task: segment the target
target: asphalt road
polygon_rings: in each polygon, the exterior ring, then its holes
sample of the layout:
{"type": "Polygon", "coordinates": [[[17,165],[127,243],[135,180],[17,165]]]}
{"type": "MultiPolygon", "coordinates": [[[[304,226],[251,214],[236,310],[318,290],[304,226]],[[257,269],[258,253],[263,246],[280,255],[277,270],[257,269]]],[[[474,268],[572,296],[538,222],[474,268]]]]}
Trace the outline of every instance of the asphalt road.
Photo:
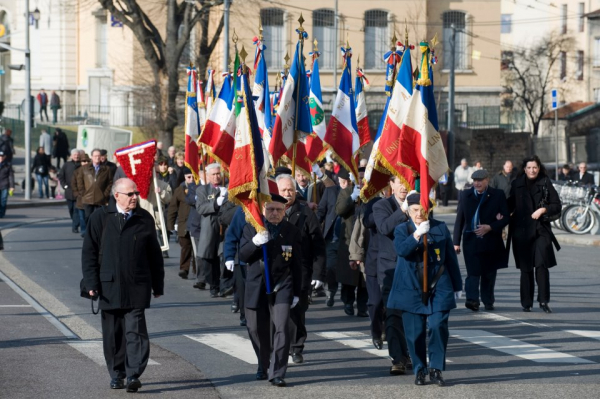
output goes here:
{"type": "MultiPolygon", "coordinates": [[[[396,397],[401,393],[410,397],[526,397],[563,398],[567,396],[596,397],[600,384],[600,279],[597,248],[566,246],[558,253],[559,266],[550,270],[553,314],[547,315],[537,308],[530,314],[522,313],[519,301],[519,275],[514,265],[499,272],[496,288],[496,311],[474,313],[464,307],[464,298],[451,314],[447,369],[444,376],[449,385],[443,389],[435,386],[415,387],[413,375],[391,376],[385,350],[377,351],[369,343],[368,319],[346,316],[338,298],[333,308],[326,308],[323,298],[318,298],[307,313],[308,335],[303,365],[290,365],[286,378],[289,388],[281,389],[254,380],[255,367],[245,328],[239,326],[238,315],[230,312],[231,299],[211,299],[207,291],[192,289],[192,281],[178,278],[178,246],[171,241],[171,258],[166,259],[166,295],[156,300],[146,314],[152,342],[151,358],[156,364],[150,365],[142,378],[141,394],[154,394],[163,397],[319,397],[396,397]]],[[[82,391],[94,397],[122,394],[108,389],[109,376],[98,358],[100,319],[90,313],[89,302],[78,297],[82,239],[72,233],[66,220],[20,226],[12,231],[3,231],[5,249],[0,255],[0,268],[7,281],[0,282],[0,359],[14,367],[0,367],[0,397],[82,397],[82,391]],[[16,283],[68,328],[64,334],[8,286],[8,279],[16,283]]],[[[47,215],[57,217],[67,210],[49,208],[47,215]]],[[[441,215],[440,219],[451,223],[454,215],[441,215]]],[[[25,218],[30,210],[19,210],[25,218]]]]}

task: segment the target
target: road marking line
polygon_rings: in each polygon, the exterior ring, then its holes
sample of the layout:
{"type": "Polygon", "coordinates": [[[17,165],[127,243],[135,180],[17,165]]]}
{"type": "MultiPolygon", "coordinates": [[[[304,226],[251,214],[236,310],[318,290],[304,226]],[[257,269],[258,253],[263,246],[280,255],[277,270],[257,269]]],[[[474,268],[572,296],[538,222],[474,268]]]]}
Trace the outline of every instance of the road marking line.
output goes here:
{"type": "Polygon", "coordinates": [[[53,315],[49,312],[36,301],[28,294],[3,273],[0,271],[0,279],[1,279],[18,294],[35,309],[38,313],[44,317],[63,334],[66,338],[71,339],[78,339],[79,337],[70,330],[53,315]]]}
{"type": "Polygon", "coordinates": [[[250,340],[233,333],[215,333],[213,334],[204,334],[184,335],[185,337],[201,343],[239,359],[249,364],[257,365],[258,361],[250,340]]]}
{"type": "Polygon", "coordinates": [[[600,340],[600,331],[579,330],[565,330],[566,332],[588,338],[597,339],[595,340],[600,340]]]}
{"type": "Polygon", "coordinates": [[[29,304],[27,305],[0,305],[0,308],[12,308],[17,307],[15,308],[26,307],[31,307],[33,306],[29,304]]]}
{"type": "MultiPolygon", "coordinates": [[[[92,360],[98,365],[105,366],[106,364],[104,357],[103,349],[103,345],[101,341],[66,341],[67,344],[86,356],[92,360]]],[[[149,358],[148,365],[159,365],[159,363],[149,358]]]]}
{"type": "Polygon", "coordinates": [[[525,322],[521,320],[515,319],[497,314],[484,312],[486,313],[476,313],[476,317],[482,318],[494,321],[502,322],[506,322],[510,324],[518,324],[530,326],[535,327],[548,327],[547,325],[539,323],[531,323],[525,322]]]}
{"type": "Polygon", "coordinates": [[[452,337],[479,345],[514,356],[540,363],[579,363],[590,364],[594,362],[565,353],[559,352],[536,345],[527,343],[519,340],[495,334],[482,330],[449,330],[452,337]]]}

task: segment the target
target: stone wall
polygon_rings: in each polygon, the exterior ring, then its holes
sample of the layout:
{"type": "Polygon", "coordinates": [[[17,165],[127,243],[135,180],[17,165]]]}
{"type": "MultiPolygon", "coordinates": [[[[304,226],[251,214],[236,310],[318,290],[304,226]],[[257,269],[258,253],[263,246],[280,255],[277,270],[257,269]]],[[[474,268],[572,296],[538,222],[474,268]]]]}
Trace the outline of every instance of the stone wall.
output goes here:
{"type": "Polygon", "coordinates": [[[470,153],[469,164],[472,165],[477,160],[481,161],[483,167],[493,174],[501,170],[503,165],[506,160],[511,160],[516,167],[519,167],[522,161],[526,156],[531,155],[532,148],[530,134],[528,133],[507,133],[501,129],[472,130],[470,145],[470,153]]]}

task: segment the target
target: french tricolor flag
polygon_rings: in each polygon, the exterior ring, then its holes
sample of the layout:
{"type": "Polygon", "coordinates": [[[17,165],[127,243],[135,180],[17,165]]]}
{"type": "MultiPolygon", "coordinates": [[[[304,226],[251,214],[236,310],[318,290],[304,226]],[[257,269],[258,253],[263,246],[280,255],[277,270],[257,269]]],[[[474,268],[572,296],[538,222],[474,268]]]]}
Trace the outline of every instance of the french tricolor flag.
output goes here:
{"type": "Polygon", "coordinates": [[[205,148],[209,155],[220,162],[224,167],[228,168],[230,163],[234,148],[235,122],[235,117],[233,103],[235,93],[232,87],[231,78],[227,74],[221,88],[219,95],[214,102],[199,139],[200,143],[205,144],[205,148]]]}
{"type": "Polygon", "coordinates": [[[345,65],[334,105],[332,114],[327,127],[324,142],[329,146],[333,156],[344,168],[354,175],[355,181],[359,181],[357,164],[355,159],[360,147],[360,140],[356,117],[356,109],[352,92],[351,65],[351,48],[341,48],[345,59],[345,65]]]}
{"type": "Polygon", "coordinates": [[[254,37],[254,44],[256,45],[255,60],[254,64],[255,72],[254,84],[252,94],[254,101],[254,107],[260,131],[265,145],[268,149],[271,139],[271,128],[273,124],[272,117],[271,103],[269,93],[268,72],[264,56],[266,47],[260,38],[254,37]]]}
{"type": "Polygon", "coordinates": [[[357,68],[356,72],[357,74],[355,80],[355,94],[356,116],[359,136],[360,138],[360,149],[371,141],[371,137],[368,119],[366,101],[364,90],[369,84],[369,82],[364,74],[363,70],[361,68],[357,68]]]}
{"type": "Polygon", "coordinates": [[[273,128],[272,138],[269,146],[269,151],[272,156],[273,162],[275,165],[293,144],[295,138],[298,140],[310,134],[312,130],[309,103],[309,89],[304,64],[303,50],[302,41],[298,41],[292,65],[279,100],[280,101],[276,117],[273,128]]]}

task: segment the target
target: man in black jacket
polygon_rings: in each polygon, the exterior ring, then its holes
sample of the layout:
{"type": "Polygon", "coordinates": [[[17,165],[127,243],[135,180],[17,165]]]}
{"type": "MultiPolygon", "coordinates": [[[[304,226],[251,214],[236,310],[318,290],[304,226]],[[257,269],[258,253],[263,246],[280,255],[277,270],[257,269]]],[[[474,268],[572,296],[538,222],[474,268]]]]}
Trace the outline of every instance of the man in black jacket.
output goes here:
{"type": "MultiPolygon", "coordinates": [[[[392,196],[376,203],[373,207],[373,218],[377,228],[379,243],[379,250],[377,262],[377,278],[381,291],[382,306],[385,310],[385,329],[389,354],[392,360],[390,375],[401,375],[405,373],[410,362],[401,310],[387,308],[388,299],[391,291],[397,262],[397,255],[394,245],[394,231],[397,226],[407,221],[408,217],[402,207],[406,199],[408,191],[402,182],[398,177],[392,176],[390,180],[390,184],[392,191],[392,196]]],[[[373,337],[375,346],[375,337],[373,337]]]]}
{"type": "Polygon", "coordinates": [[[593,175],[588,172],[587,171],[587,165],[585,162],[581,162],[578,166],[579,173],[575,173],[575,177],[576,177],[580,186],[590,186],[595,184],[593,175]]]}
{"type": "Polygon", "coordinates": [[[80,153],[78,149],[71,149],[71,160],[65,163],[58,173],[58,177],[60,184],[64,191],[69,213],[72,220],[72,233],[79,233],[79,228],[80,224],[79,215],[76,208],[76,198],[73,194],[71,183],[75,170],[79,168],[81,164],[79,161],[80,153]]]}
{"type": "Polygon", "coordinates": [[[6,160],[6,154],[2,151],[0,151],[0,218],[3,218],[5,214],[8,196],[13,194],[14,190],[14,172],[12,166],[10,162],[6,160]]]}
{"type": "Polygon", "coordinates": [[[460,194],[454,229],[454,235],[453,240],[456,253],[460,254],[460,246],[462,238],[467,276],[465,282],[465,291],[466,297],[465,306],[473,311],[478,311],[480,304],[480,295],[486,310],[490,311],[494,310],[494,292],[497,270],[501,268],[506,268],[508,261],[502,236],[502,231],[509,222],[509,217],[507,201],[503,191],[489,187],[489,176],[485,168],[474,172],[471,177],[473,181],[473,188],[464,190],[460,194]]]}
{"type": "Polygon", "coordinates": [[[321,275],[324,269],[326,255],[325,244],[317,218],[307,204],[296,200],[296,183],[291,175],[284,174],[277,176],[276,180],[280,195],[284,197],[287,201],[284,219],[299,229],[302,233],[302,245],[303,261],[301,293],[298,305],[291,311],[290,326],[292,359],[294,363],[303,363],[302,353],[307,336],[307,332],[305,324],[305,314],[308,309],[309,292],[312,280],[316,280],[318,287],[322,286],[321,275]]]}
{"type": "Polygon", "coordinates": [[[328,293],[326,305],[331,308],[334,304],[334,298],[338,288],[338,284],[336,274],[336,270],[338,259],[338,252],[341,222],[335,211],[335,207],[338,195],[340,191],[340,187],[336,185],[325,189],[317,210],[317,215],[319,222],[323,224],[323,235],[326,245],[326,280],[328,293]]]}
{"type": "Polygon", "coordinates": [[[82,269],[85,287],[89,290],[90,297],[99,295],[99,307],[102,311],[101,317],[104,354],[108,370],[112,379],[110,385],[111,389],[121,389],[125,387],[123,380],[127,376],[127,392],[136,392],[141,386],[139,379],[148,363],[150,347],[144,311],[150,306],[152,293],[155,299],[163,295],[164,283],[164,267],[159,244],[156,236],[153,217],[146,211],[137,206],[139,192],[133,181],[125,178],[117,180],[113,185],[111,193],[116,200],[91,215],[87,226],[82,249],[82,269]]]}
{"type": "Polygon", "coordinates": [[[252,224],[245,225],[240,246],[239,259],[247,263],[247,271],[245,293],[245,302],[248,333],[258,359],[259,366],[256,376],[257,381],[267,379],[275,386],[282,387],[286,385],[284,379],[288,363],[290,344],[288,321],[290,317],[290,309],[298,304],[302,289],[302,244],[301,231],[288,222],[284,221],[286,199],[276,194],[271,194],[273,201],[264,205],[265,224],[266,230],[258,232],[252,224]],[[271,293],[267,294],[263,249],[263,245],[266,246],[268,268],[270,273],[271,293]],[[268,375],[264,372],[268,369],[268,375]]]}

